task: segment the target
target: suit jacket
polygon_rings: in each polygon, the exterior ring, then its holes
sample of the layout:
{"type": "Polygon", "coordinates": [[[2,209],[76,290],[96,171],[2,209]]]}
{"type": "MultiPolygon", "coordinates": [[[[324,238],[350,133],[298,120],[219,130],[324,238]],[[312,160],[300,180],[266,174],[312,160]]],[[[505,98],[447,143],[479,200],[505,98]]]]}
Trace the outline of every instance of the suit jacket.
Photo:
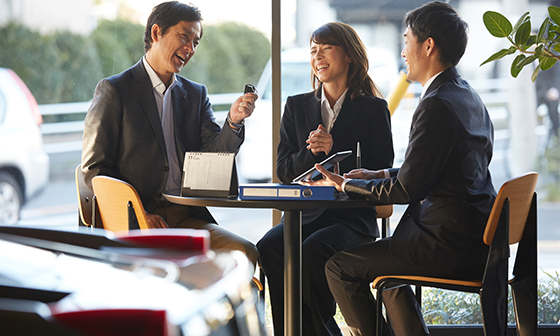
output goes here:
{"type": "Polygon", "coordinates": [[[487,111],[478,94],[459,75],[455,67],[447,69],[435,79],[420,102],[413,116],[407,151],[401,168],[391,170],[391,179],[366,180],[353,180],[347,183],[345,190],[351,197],[362,196],[380,204],[410,204],[391,239],[391,253],[395,258],[408,262],[430,261],[458,267],[486,261],[487,248],[482,241],[483,232],[496,195],[488,168],[492,156],[493,144],[493,126],[487,111]]]}
{"type": "MultiPolygon", "coordinates": [[[[91,190],[91,179],[97,175],[105,175],[124,180],[134,186],[141,198],[146,211],[152,212],[161,200],[166,183],[169,169],[164,137],[151,82],[141,59],[136,65],[119,74],[102,80],[97,84],[92,103],[85,118],[82,159],[82,169],[85,181],[91,190]]],[[[220,151],[237,152],[243,141],[244,133],[243,128],[238,135],[227,125],[222,129],[215,121],[205,86],[177,76],[177,83],[171,92],[173,102],[176,152],[179,164],[183,164],[185,151],[220,151]]],[[[211,222],[215,222],[207,208],[193,208],[194,216],[211,222]]]]}
{"type": "MultiPolygon", "coordinates": [[[[353,150],[352,155],[340,162],[340,172],[344,173],[356,168],[356,145],[360,142],[362,157],[362,167],[370,169],[380,169],[392,167],[394,157],[390,119],[390,114],[385,100],[371,96],[361,96],[351,99],[351,91],[348,91],[340,112],[330,132],[333,138],[333,146],[331,151],[328,155],[323,152],[316,156],[306,148],[309,133],[317,129],[319,124],[323,124],[321,114],[320,97],[316,97],[314,92],[288,97],[280,128],[280,142],[278,146],[277,173],[280,180],[284,183],[289,183],[296,177],[327,157],[338,151],[353,150]]],[[[346,223],[361,232],[372,235],[378,236],[375,207],[352,209],[329,209],[329,214],[341,222],[346,223]]],[[[326,209],[319,209],[315,211],[303,211],[303,224],[309,223],[321,215],[326,209]]]]}

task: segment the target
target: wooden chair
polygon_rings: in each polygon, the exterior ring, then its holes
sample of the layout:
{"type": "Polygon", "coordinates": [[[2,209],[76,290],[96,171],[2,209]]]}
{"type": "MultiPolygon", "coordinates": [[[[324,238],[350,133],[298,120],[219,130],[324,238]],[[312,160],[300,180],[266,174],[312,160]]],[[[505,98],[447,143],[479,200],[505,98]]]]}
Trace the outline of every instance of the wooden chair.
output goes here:
{"type": "Polygon", "coordinates": [[[77,191],[79,216],[78,221],[78,226],[86,226],[92,228],[103,228],[99,213],[98,206],[97,208],[96,198],[93,193],[85,183],[81,169],[81,165],[77,165],[75,172],[75,179],[77,191]]]}
{"type": "Polygon", "coordinates": [[[382,220],[381,221],[381,238],[385,238],[388,236],[389,230],[389,220],[391,216],[393,213],[393,205],[384,205],[382,206],[376,206],[377,214],[377,218],[382,220]]]}
{"type": "Polygon", "coordinates": [[[100,217],[103,223],[103,227],[107,230],[115,232],[124,231],[128,231],[133,217],[135,214],[140,229],[145,230],[149,228],[145,211],[139,196],[133,186],[121,180],[106,176],[97,176],[92,179],[93,187],[99,211],[100,217]]]}
{"type": "Polygon", "coordinates": [[[535,188],[538,177],[538,173],[528,173],[511,179],[502,185],[494,204],[485,229],[483,240],[490,248],[483,278],[469,281],[422,276],[390,275],[377,277],[372,285],[377,291],[377,335],[383,335],[383,318],[382,314],[383,292],[387,285],[403,284],[424,286],[479,294],[482,308],[484,335],[507,335],[507,298],[509,245],[519,243],[513,272],[514,278],[508,281],[512,288],[518,333],[521,336],[537,336],[537,278],[536,197],[535,188]]]}

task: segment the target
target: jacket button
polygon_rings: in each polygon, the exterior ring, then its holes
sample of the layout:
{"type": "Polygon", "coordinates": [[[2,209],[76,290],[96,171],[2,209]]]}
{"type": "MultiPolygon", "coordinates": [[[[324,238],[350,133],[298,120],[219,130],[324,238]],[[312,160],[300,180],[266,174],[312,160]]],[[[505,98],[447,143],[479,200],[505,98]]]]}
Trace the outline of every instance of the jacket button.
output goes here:
{"type": "Polygon", "coordinates": [[[169,171],[169,167],[168,166],[164,166],[163,169],[164,173],[165,172],[169,171]]]}

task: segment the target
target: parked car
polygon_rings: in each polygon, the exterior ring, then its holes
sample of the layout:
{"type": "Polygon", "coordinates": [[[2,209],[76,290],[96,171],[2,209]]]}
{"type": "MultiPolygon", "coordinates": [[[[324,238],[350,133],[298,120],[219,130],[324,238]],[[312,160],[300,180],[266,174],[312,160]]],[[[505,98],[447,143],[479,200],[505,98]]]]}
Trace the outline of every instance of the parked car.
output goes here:
{"type": "MultiPolygon", "coordinates": [[[[271,155],[277,149],[272,147],[272,90],[271,61],[269,61],[262,74],[257,85],[259,96],[253,115],[246,120],[246,137],[238,155],[239,175],[242,183],[265,182],[270,181],[273,164],[271,155]]],[[[281,90],[282,108],[283,112],[285,102],[288,96],[312,91],[311,80],[311,68],[309,62],[309,49],[291,49],[282,52],[281,58],[282,62],[281,90]]],[[[398,68],[396,57],[388,50],[376,47],[368,47],[368,53],[370,66],[369,73],[384,95],[388,93],[393,83],[397,80],[398,68]]]]}
{"type": "Polygon", "coordinates": [[[42,123],[42,118],[36,101],[32,94],[22,80],[10,69],[0,68],[0,216],[0,224],[15,224],[19,219],[21,206],[31,197],[43,188],[48,183],[49,169],[49,158],[43,149],[43,142],[40,127],[42,123]]]}

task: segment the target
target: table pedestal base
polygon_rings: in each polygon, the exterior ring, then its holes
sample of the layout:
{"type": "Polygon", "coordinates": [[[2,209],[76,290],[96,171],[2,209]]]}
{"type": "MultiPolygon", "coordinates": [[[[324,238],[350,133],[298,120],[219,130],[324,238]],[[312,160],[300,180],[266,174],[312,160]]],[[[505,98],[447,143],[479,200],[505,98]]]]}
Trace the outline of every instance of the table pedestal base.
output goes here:
{"type": "Polygon", "coordinates": [[[284,262],[284,298],[285,302],[284,309],[284,331],[285,335],[302,336],[302,323],[301,319],[302,305],[301,250],[302,233],[301,226],[301,211],[297,210],[284,211],[284,260],[289,262],[284,262]]]}

